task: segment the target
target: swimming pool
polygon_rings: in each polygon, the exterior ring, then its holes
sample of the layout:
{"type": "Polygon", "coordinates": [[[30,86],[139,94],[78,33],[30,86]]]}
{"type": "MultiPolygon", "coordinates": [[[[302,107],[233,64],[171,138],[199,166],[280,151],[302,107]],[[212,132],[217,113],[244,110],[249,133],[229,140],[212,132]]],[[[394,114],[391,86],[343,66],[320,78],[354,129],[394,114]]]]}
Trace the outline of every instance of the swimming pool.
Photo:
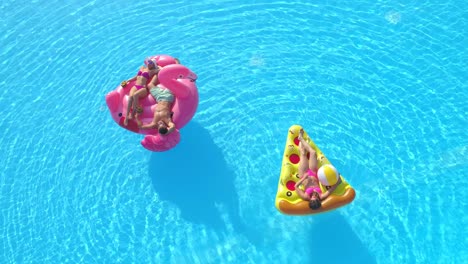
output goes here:
{"type": "Polygon", "coordinates": [[[437,3],[355,1],[345,5],[337,1],[311,4],[306,1],[211,1],[160,3],[146,1],[130,4],[126,1],[80,2],[37,1],[21,2],[6,0],[1,3],[0,72],[1,154],[0,190],[1,230],[0,258],[5,263],[276,263],[324,261],[335,263],[460,263],[468,259],[466,223],[467,145],[466,17],[462,0],[437,3]],[[165,153],[151,153],[140,147],[141,136],[119,129],[108,115],[104,95],[136,72],[146,56],[162,53],[178,57],[198,75],[200,105],[195,117],[181,132],[181,144],[165,153]],[[304,126],[317,144],[356,189],[357,195],[353,203],[334,212],[312,217],[282,216],[273,205],[287,130],[293,123],[304,126]]]}

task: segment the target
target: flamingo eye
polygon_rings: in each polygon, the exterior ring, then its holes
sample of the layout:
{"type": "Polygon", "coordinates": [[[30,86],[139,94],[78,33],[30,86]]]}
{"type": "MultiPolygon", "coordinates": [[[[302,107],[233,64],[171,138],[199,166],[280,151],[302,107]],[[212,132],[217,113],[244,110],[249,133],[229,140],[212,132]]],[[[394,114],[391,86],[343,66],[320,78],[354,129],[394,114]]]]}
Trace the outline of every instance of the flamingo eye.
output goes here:
{"type": "Polygon", "coordinates": [[[183,75],[181,74],[177,77],[181,79],[183,78],[183,75]]]}

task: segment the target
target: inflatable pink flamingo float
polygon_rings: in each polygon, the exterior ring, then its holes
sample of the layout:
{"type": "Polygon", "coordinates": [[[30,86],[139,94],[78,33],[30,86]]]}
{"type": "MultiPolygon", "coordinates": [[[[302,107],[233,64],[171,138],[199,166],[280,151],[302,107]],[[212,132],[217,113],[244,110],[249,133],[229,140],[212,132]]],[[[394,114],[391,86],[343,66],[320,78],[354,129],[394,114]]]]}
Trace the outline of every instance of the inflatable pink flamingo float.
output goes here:
{"type": "MultiPolygon", "coordinates": [[[[163,68],[158,72],[159,85],[172,91],[176,99],[173,105],[173,121],[176,126],[176,130],[166,136],[160,135],[156,129],[141,130],[133,119],[129,121],[127,126],[123,125],[124,118],[129,96],[128,95],[131,88],[134,84],[134,80],[124,87],[120,86],[106,95],[106,102],[112,117],[117,124],[122,127],[133,132],[145,135],[141,143],[146,149],[157,152],[166,151],[176,146],[180,140],[180,134],[179,130],[187,124],[191,120],[195,113],[198,105],[198,91],[195,82],[198,76],[185,66],[177,63],[173,57],[166,55],[160,55],[151,57],[156,59],[157,64],[163,68]]],[[[140,116],[141,121],[145,124],[151,122],[153,117],[155,107],[157,103],[149,93],[148,96],[140,100],[140,104],[143,108],[143,112],[140,116]]]]}

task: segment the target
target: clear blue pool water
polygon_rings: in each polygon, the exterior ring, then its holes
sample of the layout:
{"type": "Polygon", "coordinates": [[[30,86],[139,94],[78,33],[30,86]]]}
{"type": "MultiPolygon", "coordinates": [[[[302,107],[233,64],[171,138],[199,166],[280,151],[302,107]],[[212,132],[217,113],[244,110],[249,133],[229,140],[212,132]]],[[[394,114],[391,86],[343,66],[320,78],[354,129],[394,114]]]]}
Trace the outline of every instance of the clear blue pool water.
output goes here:
{"type": "Polygon", "coordinates": [[[137,1],[6,1],[1,2],[0,31],[0,134],[0,263],[390,263],[465,263],[468,258],[467,223],[467,78],[466,3],[460,0],[439,2],[401,1],[322,1],[315,3],[308,1],[137,1]],[[182,141],[176,148],[164,153],[152,153],[140,147],[141,136],[121,129],[111,120],[103,97],[123,80],[135,74],[145,56],[170,53],[199,75],[200,104],[196,116],[182,131],[182,141]],[[302,125],[358,193],[352,205],[319,216],[293,217],[280,214],[273,206],[287,130],[293,123],[302,125]]]}

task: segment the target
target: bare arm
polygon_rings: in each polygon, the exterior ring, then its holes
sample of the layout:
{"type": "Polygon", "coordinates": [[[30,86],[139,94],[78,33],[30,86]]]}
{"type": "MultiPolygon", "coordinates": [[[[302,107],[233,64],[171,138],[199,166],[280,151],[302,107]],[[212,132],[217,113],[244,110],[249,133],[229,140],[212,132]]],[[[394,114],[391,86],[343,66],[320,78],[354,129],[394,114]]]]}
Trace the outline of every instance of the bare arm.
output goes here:
{"type": "Polygon", "coordinates": [[[175,125],[171,120],[168,125],[168,132],[165,134],[167,135],[174,131],[175,129],[175,125]]]}
{"type": "Polygon", "coordinates": [[[158,82],[158,78],[156,73],[148,84],[148,88],[150,88],[150,89],[157,86],[158,82]]]}
{"type": "MultiPolygon", "coordinates": [[[[135,76],[123,82],[127,82],[128,83],[137,79],[138,75],[135,75],[135,76]]],[[[141,71],[141,68],[140,69],[141,71]]]]}
{"type": "Polygon", "coordinates": [[[135,76],[131,78],[126,81],[129,82],[136,80],[137,76],[135,76]]]}
{"type": "Polygon", "coordinates": [[[323,200],[327,198],[330,194],[334,192],[334,191],[337,187],[342,181],[341,182],[341,177],[340,177],[337,182],[338,183],[336,183],[332,186],[324,193],[320,195],[320,199],[323,200]]]}
{"type": "Polygon", "coordinates": [[[309,200],[309,196],[302,190],[299,187],[306,178],[307,176],[305,173],[302,178],[297,182],[296,181],[295,188],[295,189],[300,198],[304,200],[309,200]]]}
{"type": "MultiPolygon", "coordinates": [[[[136,80],[138,76],[138,74],[133,77],[127,80],[122,81],[121,86],[123,87],[130,82],[136,80]]],[[[143,66],[139,68],[139,71],[142,71],[144,67],[143,66]]]]}
{"type": "Polygon", "coordinates": [[[157,124],[153,123],[148,123],[150,124],[143,125],[139,128],[143,129],[152,129],[157,127],[157,124]]]}
{"type": "Polygon", "coordinates": [[[300,198],[307,201],[309,200],[309,196],[302,190],[298,188],[296,188],[296,191],[300,198]]]}
{"type": "Polygon", "coordinates": [[[136,122],[137,122],[139,128],[142,129],[149,129],[156,128],[157,124],[157,123],[154,122],[154,121],[148,124],[146,124],[144,125],[140,120],[136,118],[136,122]]]}
{"type": "Polygon", "coordinates": [[[157,71],[151,80],[148,84],[148,88],[151,88],[157,86],[158,82],[158,74],[161,68],[162,67],[158,66],[158,70],[157,71]]]}
{"type": "Polygon", "coordinates": [[[298,188],[302,182],[306,179],[307,175],[305,173],[302,178],[297,182],[296,182],[295,186],[296,190],[300,188],[298,188]]]}
{"type": "Polygon", "coordinates": [[[121,82],[121,86],[124,87],[130,82],[136,80],[137,76],[135,76],[127,80],[125,80],[121,82]]]}

